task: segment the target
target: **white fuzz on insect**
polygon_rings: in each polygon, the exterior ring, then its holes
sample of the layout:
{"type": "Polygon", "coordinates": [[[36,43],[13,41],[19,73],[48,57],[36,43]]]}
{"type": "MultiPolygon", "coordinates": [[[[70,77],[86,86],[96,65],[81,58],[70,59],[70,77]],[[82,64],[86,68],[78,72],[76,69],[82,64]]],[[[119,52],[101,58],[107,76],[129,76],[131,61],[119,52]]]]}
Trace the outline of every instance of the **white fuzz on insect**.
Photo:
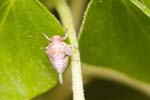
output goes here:
{"type": "Polygon", "coordinates": [[[63,84],[62,73],[58,73],[59,77],[60,84],[63,84]]]}
{"type": "Polygon", "coordinates": [[[71,54],[71,49],[69,45],[62,41],[64,41],[67,37],[67,33],[65,37],[60,37],[62,36],[56,35],[52,36],[52,38],[50,38],[45,34],[43,32],[44,37],[48,40],[52,42],[46,47],[46,53],[48,56],[53,66],[56,70],[58,73],[60,83],[63,84],[62,74],[65,69],[67,66],[69,57],[71,54]]]}

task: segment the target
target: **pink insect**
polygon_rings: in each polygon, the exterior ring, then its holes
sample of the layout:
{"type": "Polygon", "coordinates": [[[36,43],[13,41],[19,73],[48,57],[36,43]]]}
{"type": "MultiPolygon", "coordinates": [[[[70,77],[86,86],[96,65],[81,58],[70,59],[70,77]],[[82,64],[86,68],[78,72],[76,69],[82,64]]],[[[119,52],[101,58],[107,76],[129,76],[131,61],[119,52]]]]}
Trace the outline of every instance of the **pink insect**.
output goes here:
{"type": "Polygon", "coordinates": [[[48,56],[53,66],[56,70],[58,72],[59,78],[60,83],[63,84],[62,74],[66,67],[67,67],[68,63],[69,56],[71,56],[71,49],[70,45],[69,45],[64,42],[63,41],[67,38],[67,34],[66,33],[65,37],[61,37],[60,35],[55,35],[50,38],[45,34],[43,32],[44,37],[48,40],[52,42],[46,47],[46,53],[48,56]]]}

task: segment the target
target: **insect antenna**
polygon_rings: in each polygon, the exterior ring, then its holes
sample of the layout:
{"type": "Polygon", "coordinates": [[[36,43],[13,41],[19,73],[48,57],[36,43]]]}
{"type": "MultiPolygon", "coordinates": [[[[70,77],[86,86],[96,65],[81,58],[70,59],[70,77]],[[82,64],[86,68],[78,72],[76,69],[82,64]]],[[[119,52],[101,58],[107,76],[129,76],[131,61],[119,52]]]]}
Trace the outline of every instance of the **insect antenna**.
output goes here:
{"type": "Polygon", "coordinates": [[[46,38],[46,39],[50,41],[50,38],[44,33],[41,34],[46,38]]]}

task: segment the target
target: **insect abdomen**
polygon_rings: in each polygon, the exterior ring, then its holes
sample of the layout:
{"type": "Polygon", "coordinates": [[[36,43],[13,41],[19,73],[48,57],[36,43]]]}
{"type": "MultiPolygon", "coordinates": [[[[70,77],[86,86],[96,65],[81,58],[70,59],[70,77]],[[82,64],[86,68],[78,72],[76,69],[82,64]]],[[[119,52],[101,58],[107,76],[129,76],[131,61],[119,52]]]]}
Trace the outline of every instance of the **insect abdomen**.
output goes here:
{"type": "Polygon", "coordinates": [[[64,68],[62,67],[64,67],[63,64],[63,59],[59,58],[55,57],[57,58],[53,58],[52,63],[54,67],[55,67],[58,72],[58,73],[62,73],[64,68]]]}
{"type": "MultiPolygon", "coordinates": [[[[50,57],[52,64],[57,71],[59,76],[59,80],[61,84],[63,84],[62,75],[62,74],[65,69],[67,65],[65,61],[64,63],[65,53],[63,48],[53,48],[52,47],[51,51],[50,55],[51,53],[50,57]]],[[[67,62],[68,64],[68,59],[67,62]]]]}

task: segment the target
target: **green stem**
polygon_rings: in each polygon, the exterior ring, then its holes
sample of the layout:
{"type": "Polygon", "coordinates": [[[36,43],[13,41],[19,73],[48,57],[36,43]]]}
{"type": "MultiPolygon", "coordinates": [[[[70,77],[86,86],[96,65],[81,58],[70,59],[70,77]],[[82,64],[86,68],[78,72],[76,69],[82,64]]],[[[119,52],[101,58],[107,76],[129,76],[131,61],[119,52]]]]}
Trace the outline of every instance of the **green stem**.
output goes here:
{"type": "Polygon", "coordinates": [[[78,41],[76,35],[75,29],[73,23],[73,19],[69,8],[65,0],[56,0],[58,1],[56,5],[56,8],[59,14],[62,21],[64,27],[67,29],[68,33],[68,37],[70,40],[72,48],[73,46],[72,51],[73,53],[71,57],[72,61],[71,59],[72,63],[71,61],[72,76],[72,80],[73,96],[73,100],[86,100],[84,99],[83,86],[82,77],[81,70],[80,55],[78,47],[78,41]]]}

